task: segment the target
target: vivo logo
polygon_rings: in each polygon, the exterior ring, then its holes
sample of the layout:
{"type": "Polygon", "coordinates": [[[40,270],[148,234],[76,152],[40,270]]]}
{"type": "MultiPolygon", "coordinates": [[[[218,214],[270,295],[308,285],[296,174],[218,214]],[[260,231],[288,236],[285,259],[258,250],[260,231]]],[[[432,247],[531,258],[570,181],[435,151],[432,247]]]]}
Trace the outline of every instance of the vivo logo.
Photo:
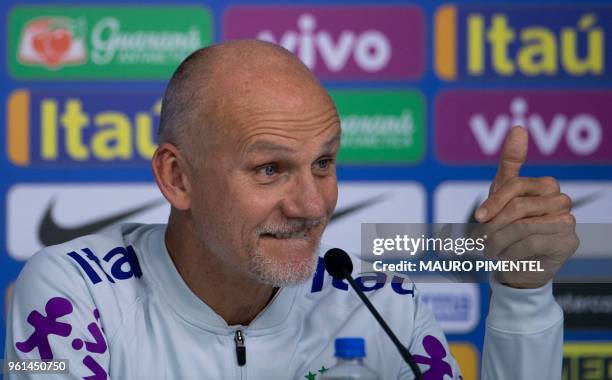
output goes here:
{"type": "Polygon", "coordinates": [[[510,128],[515,125],[523,126],[529,131],[530,137],[542,155],[550,156],[554,154],[562,138],[571,152],[577,155],[587,155],[593,153],[602,143],[602,128],[599,120],[590,114],[584,113],[578,114],[572,117],[562,113],[556,113],[548,123],[544,119],[541,114],[535,112],[529,113],[529,105],[526,99],[522,97],[517,97],[511,100],[509,108],[510,113],[497,115],[493,120],[488,121],[483,114],[474,114],[469,121],[469,126],[484,154],[493,155],[500,151],[505,137],[510,128]]]}
{"type": "Polygon", "coordinates": [[[307,13],[299,16],[297,23],[297,31],[291,30],[284,32],[280,38],[276,38],[271,30],[265,30],[256,35],[258,39],[279,44],[297,55],[311,70],[315,69],[317,62],[317,53],[330,71],[337,72],[345,67],[350,56],[359,68],[365,71],[374,72],[382,70],[388,63],[391,57],[391,44],[384,34],[376,30],[369,30],[359,33],[349,30],[343,30],[335,42],[331,32],[324,30],[317,30],[317,21],[314,15],[307,13]]]}
{"type": "Polygon", "coordinates": [[[438,96],[435,106],[436,118],[436,145],[438,157],[444,162],[453,163],[493,163],[497,160],[507,133],[515,125],[523,126],[529,132],[530,142],[528,161],[557,165],[571,163],[612,163],[612,146],[609,142],[612,137],[612,130],[607,122],[612,116],[612,110],[609,106],[612,101],[612,92],[606,91],[459,91],[445,91],[438,96]]]}
{"type": "Polygon", "coordinates": [[[420,76],[424,67],[425,47],[424,18],[419,9],[411,6],[361,7],[299,7],[240,6],[231,8],[226,12],[224,23],[224,39],[255,38],[278,44],[297,55],[302,61],[322,79],[411,79],[420,76]]]}

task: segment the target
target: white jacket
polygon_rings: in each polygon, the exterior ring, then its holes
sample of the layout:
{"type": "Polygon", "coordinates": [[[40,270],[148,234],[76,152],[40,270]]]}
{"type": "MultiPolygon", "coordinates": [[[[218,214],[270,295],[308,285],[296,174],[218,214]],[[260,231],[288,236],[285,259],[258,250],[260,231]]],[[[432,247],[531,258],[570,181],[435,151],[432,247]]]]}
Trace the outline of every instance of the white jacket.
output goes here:
{"type": "MultiPolygon", "coordinates": [[[[312,279],[298,286],[283,288],[249,326],[231,326],[191,292],[175,269],[164,245],[165,225],[126,224],[103,233],[84,237],[45,249],[30,259],[18,277],[7,320],[6,360],[31,359],[69,359],[70,375],[60,375],[56,378],[106,379],[318,379],[322,371],[334,365],[333,345],[335,337],[356,336],[366,338],[366,364],[379,374],[380,379],[412,379],[413,375],[381,328],[347,284],[331,278],[324,270],[322,258],[312,279]],[[242,331],[247,362],[240,366],[237,359],[236,331],[242,331]]],[[[563,313],[552,297],[551,285],[532,290],[517,290],[493,283],[490,313],[487,322],[481,377],[488,379],[559,379],[561,375],[563,313]]],[[[420,300],[418,289],[405,277],[380,275],[381,282],[359,280],[370,299],[420,364],[425,379],[461,379],[460,370],[449,352],[447,341],[429,309],[420,300]]],[[[26,378],[30,375],[10,373],[7,379],[26,378]]]]}

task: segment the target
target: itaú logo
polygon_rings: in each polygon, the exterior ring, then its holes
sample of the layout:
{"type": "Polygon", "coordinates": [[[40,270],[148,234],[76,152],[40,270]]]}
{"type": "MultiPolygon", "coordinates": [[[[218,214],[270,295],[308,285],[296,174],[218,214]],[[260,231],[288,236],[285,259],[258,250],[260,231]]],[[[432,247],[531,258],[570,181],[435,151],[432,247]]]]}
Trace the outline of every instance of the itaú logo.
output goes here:
{"type": "Polygon", "coordinates": [[[86,91],[76,90],[66,91],[18,89],[12,92],[8,99],[7,150],[9,159],[15,164],[21,166],[45,166],[49,167],[64,166],[112,165],[141,166],[147,165],[157,146],[154,126],[158,123],[161,106],[161,100],[156,92],[124,92],[120,94],[112,91],[86,91]]]}
{"type": "Polygon", "coordinates": [[[569,150],[576,155],[589,155],[598,149],[602,142],[602,127],[598,119],[591,114],[585,113],[569,116],[561,112],[557,113],[548,121],[536,112],[530,112],[527,100],[522,97],[516,97],[511,100],[508,114],[499,114],[492,120],[487,120],[483,114],[474,114],[469,121],[469,126],[481,149],[486,155],[496,155],[500,150],[504,139],[510,128],[515,125],[525,126],[528,131],[533,142],[541,154],[547,156],[554,154],[563,138],[569,150]]]}
{"type": "Polygon", "coordinates": [[[263,30],[256,35],[258,39],[279,44],[299,57],[307,67],[313,70],[321,63],[331,72],[338,72],[344,69],[347,63],[351,58],[360,69],[367,72],[376,72],[384,69],[390,61],[392,54],[391,43],[382,31],[370,29],[359,32],[344,29],[335,40],[332,33],[324,29],[319,29],[316,17],[309,13],[303,13],[298,17],[295,30],[288,30],[280,35],[276,35],[270,30],[263,30]],[[317,61],[319,56],[321,61],[317,61]]]}
{"type": "Polygon", "coordinates": [[[609,77],[608,61],[610,53],[606,41],[612,12],[609,7],[586,6],[582,5],[558,7],[536,5],[520,6],[442,5],[434,17],[434,66],[439,77],[446,80],[474,79],[503,80],[509,78],[532,80],[568,78],[588,78],[609,77]]]}
{"type": "MultiPolygon", "coordinates": [[[[377,290],[383,288],[388,282],[388,275],[383,272],[369,272],[367,273],[362,273],[355,277],[355,281],[362,291],[367,292],[377,290]]],[[[408,279],[399,275],[394,275],[390,281],[392,290],[399,295],[409,295],[414,297],[415,285],[408,279]]],[[[313,278],[311,286],[311,293],[316,293],[322,291],[324,286],[326,277],[332,277],[326,272],[323,258],[319,257],[318,259],[316,271],[313,278]]],[[[349,291],[349,284],[343,280],[331,278],[331,286],[336,289],[344,291],[349,291]]]]}

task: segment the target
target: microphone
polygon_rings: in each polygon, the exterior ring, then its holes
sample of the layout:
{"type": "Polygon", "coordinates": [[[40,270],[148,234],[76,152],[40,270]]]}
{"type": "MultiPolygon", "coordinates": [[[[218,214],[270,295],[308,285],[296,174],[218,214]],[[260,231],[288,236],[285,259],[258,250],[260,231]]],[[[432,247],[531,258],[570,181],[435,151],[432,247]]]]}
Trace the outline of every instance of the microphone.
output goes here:
{"type": "Polygon", "coordinates": [[[399,340],[363,292],[357,285],[351,275],[353,270],[353,264],[348,254],[343,250],[339,248],[332,248],[325,253],[324,258],[324,263],[326,271],[333,277],[340,280],[346,279],[372,314],[395,345],[403,359],[411,368],[416,380],[422,380],[422,375],[420,369],[409,351],[399,340]]]}

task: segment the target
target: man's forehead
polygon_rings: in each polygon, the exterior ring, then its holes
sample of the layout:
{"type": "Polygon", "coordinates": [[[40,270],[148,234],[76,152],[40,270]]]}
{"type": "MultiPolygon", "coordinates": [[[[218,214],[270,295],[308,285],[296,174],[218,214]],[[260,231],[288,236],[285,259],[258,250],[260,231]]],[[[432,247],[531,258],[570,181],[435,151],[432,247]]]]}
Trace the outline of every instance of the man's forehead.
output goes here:
{"type": "MultiPolygon", "coordinates": [[[[294,144],[288,144],[282,139],[274,138],[270,138],[270,136],[259,136],[256,138],[249,142],[244,150],[244,155],[255,154],[265,152],[295,153],[296,148],[302,147],[298,140],[298,145],[294,144]]],[[[332,130],[320,137],[325,138],[319,148],[324,151],[331,149],[340,142],[341,134],[340,129],[332,130]],[[333,133],[330,138],[326,136],[333,133]]]]}
{"type": "Polygon", "coordinates": [[[292,112],[320,112],[334,105],[324,88],[311,76],[297,70],[286,69],[280,72],[270,68],[269,72],[259,75],[252,73],[242,73],[228,76],[215,81],[209,88],[210,95],[214,95],[219,105],[226,110],[239,111],[241,115],[250,116],[260,116],[258,114],[292,112]]]}
{"type": "Polygon", "coordinates": [[[328,128],[335,127],[339,130],[339,119],[335,105],[324,89],[310,89],[303,92],[296,91],[291,88],[279,88],[275,90],[266,87],[258,94],[248,94],[243,97],[226,100],[220,107],[216,107],[218,126],[222,134],[242,143],[261,133],[268,133],[298,139],[313,138],[328,128]]]}

